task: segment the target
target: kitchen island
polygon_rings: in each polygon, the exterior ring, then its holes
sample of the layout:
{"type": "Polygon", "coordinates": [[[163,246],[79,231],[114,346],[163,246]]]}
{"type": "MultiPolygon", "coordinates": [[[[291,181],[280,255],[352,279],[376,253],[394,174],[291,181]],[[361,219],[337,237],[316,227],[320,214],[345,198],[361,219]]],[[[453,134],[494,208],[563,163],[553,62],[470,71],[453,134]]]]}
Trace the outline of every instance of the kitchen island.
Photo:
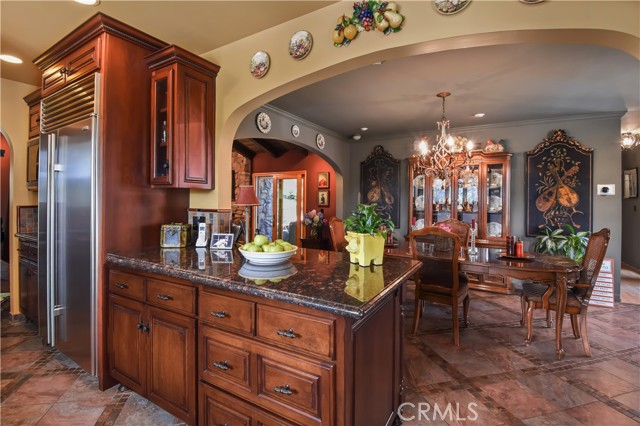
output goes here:
{"type": "Polygon", "coordinates": [[[109,253],[106,258],[109,269],[108,356],[112,377],[191,424],[332,425],[388,425],[397,420],[397,409],[402,399],[402,283],[419,268],[420,263],[409,259],[385,258],[383,265],[365,268],[349,263],[348,254],[299,248],[297,254],[284,264],[261,266],[248,263],[238,251],[214,251],[207,249],[170,249],[148,248],[129,252],[109,253]]]}

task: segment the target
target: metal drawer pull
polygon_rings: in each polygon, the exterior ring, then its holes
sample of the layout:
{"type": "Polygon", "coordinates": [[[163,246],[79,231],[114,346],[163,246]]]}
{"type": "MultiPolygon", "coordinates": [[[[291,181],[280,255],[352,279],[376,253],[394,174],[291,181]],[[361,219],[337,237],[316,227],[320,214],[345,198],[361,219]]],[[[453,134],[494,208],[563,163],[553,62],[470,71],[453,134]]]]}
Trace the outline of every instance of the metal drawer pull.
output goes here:
{"type": "Polygon", "coordinates": [[[223,370],[229,370],[230,368],[227,363],[229,362],[225,361],[221,363],[219,362],[213,362],[212,365],[217,368],[223,370]]]}
{"type": "Polygon", "coordinates": [[[293,339],[298,337],[294,332],[291,328],[287,330],[277,330],[276,333],[281,336],[286,337],[293,339]]]}
{"type": "Polygon", "coordinates": [[[170,295],[165,295],[157,294],[156,298],[164,301],[171,300],[174,298],[170,295]]]}
{"type": "Polygon", "coordinates": [[[126,289],[129,287],[126,284],[122,283],[116,283],[115,286],[116,287],[120,289],[126,289]]]}
{"type": "Polygon", "coordinates": [[[211,311],[210,314],[215,317],[220,318],[224,318],[226,317],[226,313],[225,310],[221,310],[223,311],[211,311]]]}
{"type": "Polygon", "coordinates": [[[279,386],[274,387],[274,391],[281,394],[286,395],[292,395],[293,393],[293,392],[288,384],[285,384],[284,387],[277,387],[279,386]]]}

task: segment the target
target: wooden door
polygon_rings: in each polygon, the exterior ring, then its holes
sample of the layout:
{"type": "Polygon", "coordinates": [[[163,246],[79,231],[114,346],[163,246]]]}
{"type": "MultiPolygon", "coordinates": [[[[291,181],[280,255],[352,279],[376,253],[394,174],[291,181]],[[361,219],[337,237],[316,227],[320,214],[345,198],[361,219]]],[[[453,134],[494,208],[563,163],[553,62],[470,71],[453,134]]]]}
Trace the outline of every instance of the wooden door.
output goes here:
{"type": "Polygon", "coordinates": [[[254,186],[261,205],[256,208],[257,212],[253,221],[254,232],[268,236],[271,241],[282,239],[300,247],[301,234],[304,227],[302,222],[306,208],[305,198],[306,171],[294,171],[283,173],[253,173],[254,186]]]}
{"type": "Polygon", "coordinates": [[[146,391],[147,355],[144,314],[144,304],[112,294],[109,298],[109,350],[110,372],[111,376],[137,393],[144,395],[146,391]]]}
{"type": "Polygon", "coordinates": [[[149,306],[147,315],[149,323],[148,338],[148,399],[158,404],[170,412],[191,424],[195,424],[196,408],[196,319],[149,306]]]}

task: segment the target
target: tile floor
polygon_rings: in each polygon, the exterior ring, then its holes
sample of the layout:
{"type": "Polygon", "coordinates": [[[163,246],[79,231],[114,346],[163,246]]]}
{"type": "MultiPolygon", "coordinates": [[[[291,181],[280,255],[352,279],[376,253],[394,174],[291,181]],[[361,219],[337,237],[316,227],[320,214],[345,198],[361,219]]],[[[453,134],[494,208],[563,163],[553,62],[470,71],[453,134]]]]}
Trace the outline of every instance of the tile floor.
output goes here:
{"type": "MultiPolygon", "coordinates": [[[[470,313],[471,326],[461,331],[461,346],[453,347],[449,309],[428,304],[417,337],[407,336],[405,351],[405,425],[526,425],[530,426],[573,425],[640,425],[640,305],[620,304],[613,308],[590,308],[589,334],[593,355],[590,359],[583,354],[581,341],[573,339],[568,323],[564,332],[566,357],[558,362],[554,351],[554,330],[546,328],[542,312],[538,312],[534,321],[534,340],[528,348],[523,343],[525,332],[520,326],[519,297],[472,291],[470,313]]],[[[1,346],[1,394],[0,417],[2,425],[181,425],[179,420],[135,393],[115,387],[103,392],[98,391],[96,380],[84,373],[58,352],[43,348],[32,326],[3,319],[1,346]]],[[[409,289],[405,306],[406,329],[410,329],[413,307],[409,289]]]]}

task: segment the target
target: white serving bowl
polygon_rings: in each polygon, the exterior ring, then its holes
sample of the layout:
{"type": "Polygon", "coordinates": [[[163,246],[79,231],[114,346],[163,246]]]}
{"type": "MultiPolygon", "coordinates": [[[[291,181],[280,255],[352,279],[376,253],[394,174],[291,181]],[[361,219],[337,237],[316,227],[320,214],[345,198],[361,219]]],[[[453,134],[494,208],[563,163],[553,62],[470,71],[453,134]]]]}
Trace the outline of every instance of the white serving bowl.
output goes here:
{"type": "Polygon", "coordinates": [[[250,252],[243,250],[239,248],[240,253],[251,263],[257,265],[273,265],[285,262],[294,255],[297,251],[298,247],[293,245],[291,250],[280,252],[273,252],[269,253],[261,252],[250,252]]]}

